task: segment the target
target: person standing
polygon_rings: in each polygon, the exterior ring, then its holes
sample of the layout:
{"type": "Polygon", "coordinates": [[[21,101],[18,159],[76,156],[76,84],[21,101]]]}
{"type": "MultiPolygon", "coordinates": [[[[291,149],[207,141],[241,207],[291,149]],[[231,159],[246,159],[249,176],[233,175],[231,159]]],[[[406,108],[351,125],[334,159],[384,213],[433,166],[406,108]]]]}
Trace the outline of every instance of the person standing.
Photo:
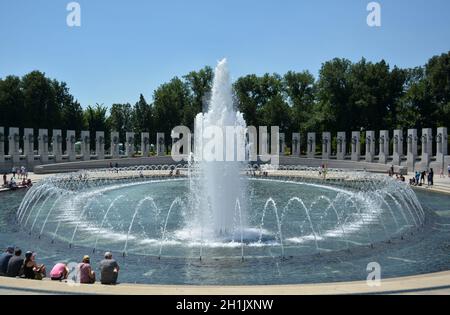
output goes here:
{"type": "Polygon", "coordinates": [[[426,172],[427,171],[422,171],[421,173],[420,180],[420,184],[423,185],[425,184],[426,172]]]}
{"type": "Polygon", "coordinates": [[[104,256],[104,261],[103,259],[100,263],[101,279],[101,284],[108,285],[115,285],[117,282],[119,272],[120,268],[117,262],[113,259],[112,254],[113,253],[107,252],[106,252],[104,256]]]}
{"type": "Polygon", "coordinates": [[[431,168],[429,173],[428,174],[428,186],[430,187],[434,185],[434,172],[433,168],[431,168]]]}

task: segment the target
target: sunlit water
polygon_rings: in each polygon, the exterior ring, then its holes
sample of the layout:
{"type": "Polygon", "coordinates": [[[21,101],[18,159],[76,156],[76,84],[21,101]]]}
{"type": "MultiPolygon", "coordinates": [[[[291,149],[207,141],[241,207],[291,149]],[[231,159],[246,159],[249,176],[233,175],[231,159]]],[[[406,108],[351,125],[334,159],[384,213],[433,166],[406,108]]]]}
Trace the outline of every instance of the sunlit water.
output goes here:
{"type": "Polygon", "coordinates": [[[250,178],[245,193],[248,198],[245,219],[237,206],[233,211],[233,232],[222,239],[209,235],[191,223],[196,210],[190,207],[189,180],[182,178],[167,179],[149,178],[97,181],[93,184],[75,185],[75,181],[44,183],[33,188],[24,200],[21,192],[2,195],[1,226],[0,240],[7,245],[12,244],[37,251],[40,259],[49,265],[61,260],[77,261],[85,254],[93,254],[93,260],[100,260],[102,251],[111,250],[123,265],[121,280],[125,282],[154,283],[233,284],[300,283],[365,279],[367,263],[374,261],[381,263],[386,277],[442,270],[449,267],[448,258],[450,223],[448,217],[450,205],[449,196],[419,193],[417,198],[423,206],[417,207],[415,194],[402,186],[395,192],[387,181],[375,190],[356,189],[347,185],[332,184],[320,180],[284,178],[250,178]]]}

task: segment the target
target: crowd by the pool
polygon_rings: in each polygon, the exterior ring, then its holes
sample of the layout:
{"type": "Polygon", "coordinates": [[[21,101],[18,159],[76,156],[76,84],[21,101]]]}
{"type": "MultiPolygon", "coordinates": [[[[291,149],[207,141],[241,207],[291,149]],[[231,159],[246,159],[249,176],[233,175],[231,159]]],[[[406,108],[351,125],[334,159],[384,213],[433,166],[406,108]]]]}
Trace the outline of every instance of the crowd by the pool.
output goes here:
{"type": "MultiPolygon", "coordinates": [[[[38,263],[36,252],[27,251],[23,256],[22,249],[12,246],[8,246],[6,250],[0,255],[0,277],[20,278],[34,280],[42,280],[47,277],[53,281],[60,281],[71,280],[77,283],[84,284],[93,284],[98,280],[89,256],[85,255],[77,265],[75,269],[72,273],[69,269],[69,264],[62,262],[58,262],[51,268],[49,274],[46,266],[38,263]]],[[[117,284],[120,268],[116,260],[114,260],[111,252],[104,253],[104,259],[99,262],[100,277],[99,282],[104,285],[113,285],[117,284]]]]}
{"type": "Polygon", "coordinates": [[[13,190],[23,188],[28,188],[32,186],[32,181],[28,177],[28,170],[23,166],[19,167],[21,168],[12,167],[11,172],[11,176],[8,181],[8,175],[7,173],[3,173],[3,181],[2,188],[5,188],[13,190]]]}
{"type": "MultiPolygon", "coordinates": [[[[434,186],[435,173],[433,168],[428,168],[430,169],[419,171],[414,171],[413,177],[409,178],[409,184],[412,186],[416,186],[421,187],[425,186],[430,187],[434,186]]],[[[394,165],[389,170],[388,174],[397,180],[402,182],[406,182],[406,178],[403,174],[395,173],[394,170],[394,165]]],[[[440,174],[440,178],[445,178],[444,169],[442,169],[440,174]]],[[[447,168],[448,176],[450,179],[450,163],[447,168]]]]}

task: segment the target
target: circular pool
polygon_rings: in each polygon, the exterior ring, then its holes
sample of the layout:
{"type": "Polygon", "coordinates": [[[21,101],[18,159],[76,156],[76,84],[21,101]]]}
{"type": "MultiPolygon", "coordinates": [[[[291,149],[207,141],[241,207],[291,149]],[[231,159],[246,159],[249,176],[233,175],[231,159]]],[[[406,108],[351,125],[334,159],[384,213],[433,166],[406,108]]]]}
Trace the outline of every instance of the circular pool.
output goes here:
{"type": "Polygon", "coordinates": [[[231,223],[227,229],[213,229],[213,211],[209,203],[198,202],[202,197],[193,188],[193,177],[187,169],[171,170],[166,167],[152,168],[141,167],[121,170],[101,170],[53,176],[40,182],[27,192],[8,193],[2,196],[0,241],[5,245],[12,244],[38,253],[38,261],[51,265],[59,261],[76,262],[85,254],[90,254],[95,268],[104,251],[112,251],[121,266],[120,281],[134,283],[181,284],[292,284],[360,280],[366,280],[368,263],[375,262],[381,264],[383,277],[410,275],[449,269],[448,254],[450,235],[450,198],[445,195],[412,191],[409,187],[386,176],[355,172],[331,171],[319,175],[319,170],[300,168],[283,168],[260,174],[250,169],[242,172],[239,197],[226,207],[231,223]]]}

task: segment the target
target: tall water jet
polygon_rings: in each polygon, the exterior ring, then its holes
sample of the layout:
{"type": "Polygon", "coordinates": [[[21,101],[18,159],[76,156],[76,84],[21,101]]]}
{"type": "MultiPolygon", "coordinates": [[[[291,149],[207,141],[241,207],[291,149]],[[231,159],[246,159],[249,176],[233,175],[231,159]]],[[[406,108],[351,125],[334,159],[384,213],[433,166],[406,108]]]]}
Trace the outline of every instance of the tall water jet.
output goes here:
{"type": "MultiPolygon", "coordinates": [[[[246,157],[246,124],[242,113],[235,111],[231,83],[226,59],[222,59],[216,66],[211,98],[206,112],[198,114],[195,121],[195,147],[194,158],[198,167],[197,184],[192,193],[196,195],[198,199],[197,207],[202,217],[198,222],[203,222],[202,228],[213,237],[230,237],[234,227],[234,212],[236,201],[241,199],[241,192],[245,190],[245,179],[239,175],[246,157]]],[[[245,203],[242,199],[240,203],[245,209],[245,203]]]]}

